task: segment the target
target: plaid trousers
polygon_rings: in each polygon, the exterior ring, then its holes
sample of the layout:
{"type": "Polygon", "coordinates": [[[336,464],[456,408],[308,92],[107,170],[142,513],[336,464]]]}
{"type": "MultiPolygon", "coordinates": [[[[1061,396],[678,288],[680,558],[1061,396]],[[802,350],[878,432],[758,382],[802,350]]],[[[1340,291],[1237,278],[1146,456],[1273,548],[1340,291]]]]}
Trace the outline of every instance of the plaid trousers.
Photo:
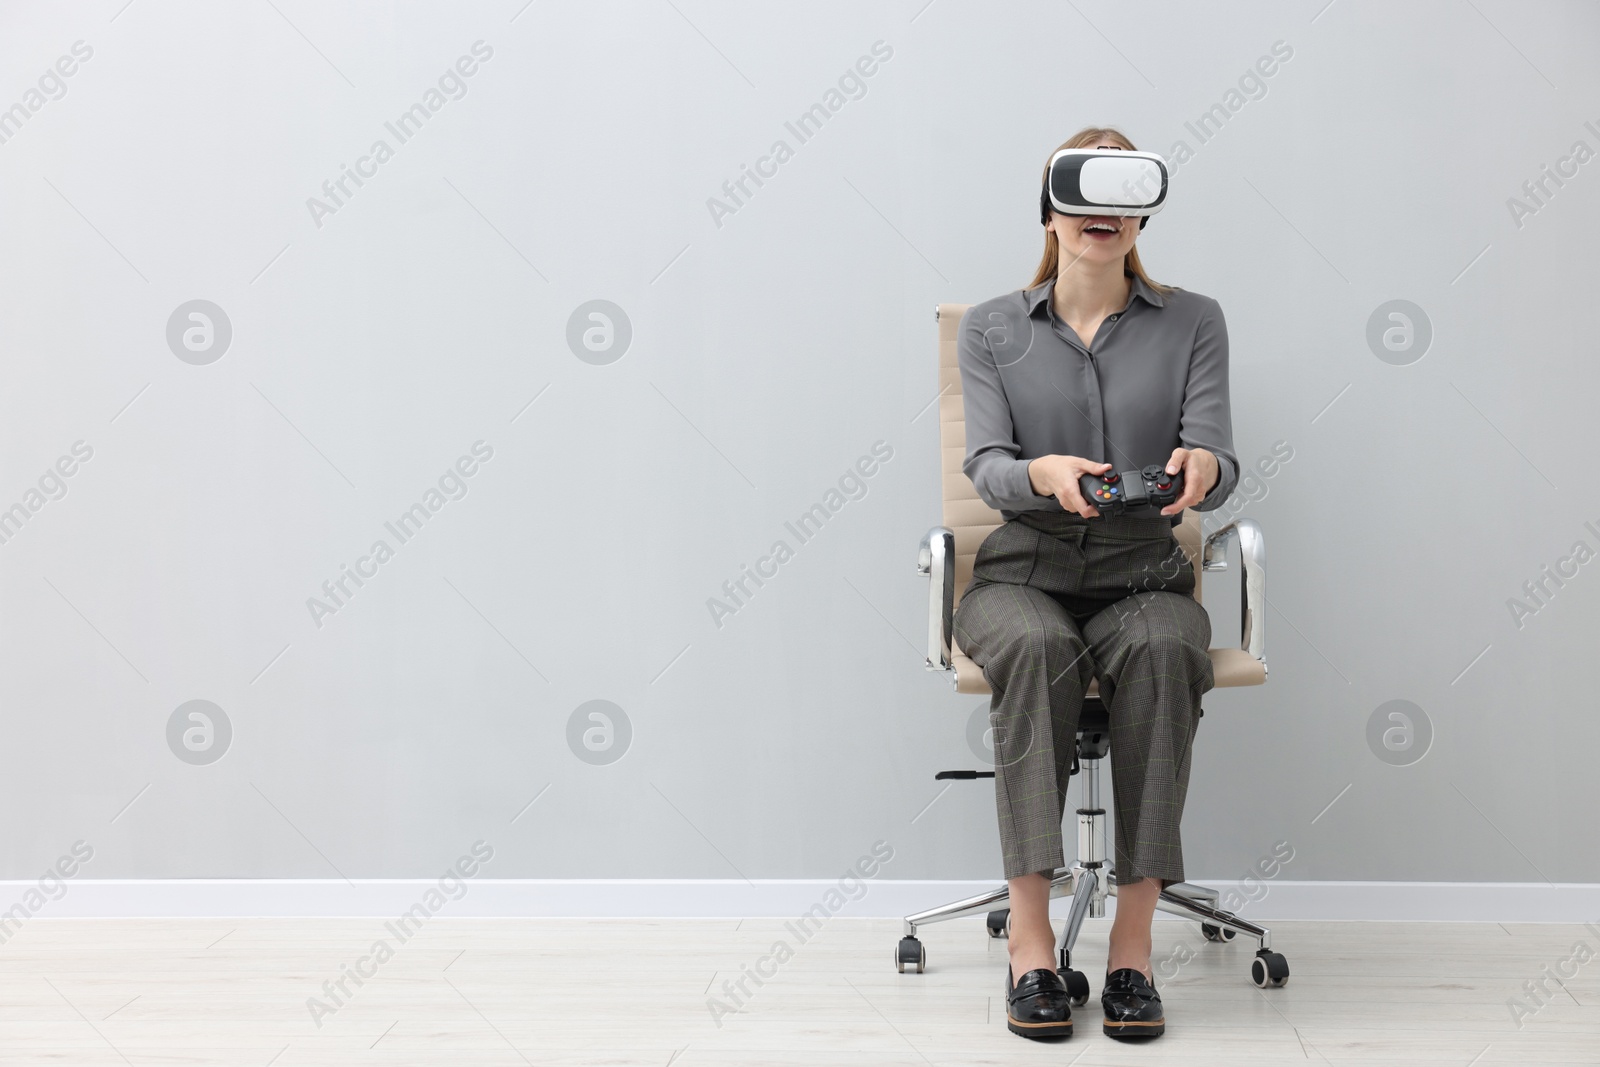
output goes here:
{"type": "Polygon", "coordinates": [[[1157,876],[1164,886],[1184,879],[1179,827],[1188,784],[1192,738],[1200,716],[1201,696],[1215,684],[1208,650],[1212,631],[1206,610],[1193,598],[1194,573],[1165,516],[1104,516],[1089,520],[1064,512],[1025,512],[992,531],[977,551],[973,575],[953,619],[958,647],[980,665],[993,691],[990,718],[994,740],[997,807],[1006,878],[1064,868],[1062,826],[1080,711],[1090,679],[1097,679],[1110,722],[1116,880],[1122,884],[1157,876]]]}

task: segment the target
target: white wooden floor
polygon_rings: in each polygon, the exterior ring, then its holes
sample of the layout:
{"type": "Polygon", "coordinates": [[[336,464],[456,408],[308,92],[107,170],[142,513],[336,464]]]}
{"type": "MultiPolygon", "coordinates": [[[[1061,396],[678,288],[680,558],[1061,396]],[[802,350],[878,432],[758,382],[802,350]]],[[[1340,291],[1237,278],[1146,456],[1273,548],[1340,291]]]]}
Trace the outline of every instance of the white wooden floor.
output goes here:
{"type": "MultiPolygon", "coordinates": [[[[803,945],[776,920],[497,920],[438,918],[404,945],[341,1007],[316,1027],[305,1002],[383,936],[396,941],[379,920],[33,920],[0,948],[0,1064],[413,1065],[824,1065],[872,1067],[962,1064],[1364,1064],[1518,1065],[1600,1063],[1600,957],[1589,960],[1519,1029],[1506,1003],[1585,941],[1600,951],[1600,938],[1576,925],[1281,923],[1274,926],[1275,946],[1289,958],[1294,977],[1283,990],[1258,991],[1247,978],[1251,943],[1207,944],[1189,922],[1157,923],[1157,961],[1185,944],[1196,954],[1172,979],[1159,979],[1169,1033],[1149,1045],[1126,1046],[1100,1035],[1097,998],[1076,1013],[1080,1033],[1064,1043],[1029,1042],[1004,1031],[1002,989],[1005,949],[971,919],[925,928],[929,972],[900,976],[891,963],[898,922],[840,917],[803,945]],[[781,938],[796,946],[794,956],[736,1013],[714,1024],[706,1000],[781,938]]],[[[1108,921],[1090,920],[1078,954],[1098,996],[1108,921]]]]}

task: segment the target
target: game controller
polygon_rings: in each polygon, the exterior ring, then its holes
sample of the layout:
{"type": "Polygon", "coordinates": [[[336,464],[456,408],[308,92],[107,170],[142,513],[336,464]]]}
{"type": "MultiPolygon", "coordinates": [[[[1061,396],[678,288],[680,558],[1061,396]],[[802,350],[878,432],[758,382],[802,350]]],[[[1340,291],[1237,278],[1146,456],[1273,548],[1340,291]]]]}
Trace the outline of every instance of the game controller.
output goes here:
{"type": "Polygon", "coordinates": [[[1152,464],[1135,471],[1119,473],[1111,471],[1099,475],[1085,474],[1080,477],[1080,490],[1085,500],[1096,507],[1102,515],[1159,513],[1160,509],[1176,502],[1183,494],[1183,473],[1167,474],[1163,465],[1152,464]]]}

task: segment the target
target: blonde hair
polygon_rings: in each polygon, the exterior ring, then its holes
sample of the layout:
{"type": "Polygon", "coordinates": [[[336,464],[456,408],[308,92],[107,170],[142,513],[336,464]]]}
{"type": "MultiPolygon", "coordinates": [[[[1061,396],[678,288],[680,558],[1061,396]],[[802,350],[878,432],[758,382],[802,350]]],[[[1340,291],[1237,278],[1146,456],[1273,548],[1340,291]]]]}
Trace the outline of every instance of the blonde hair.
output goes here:
{"type": "MultiPolygon", "coordinates": [[[[1132,142],[1120,131],[1110,127],[1086,127],[1075,134],[1050,154],[1063,149],[1093,147],[1104,139],[1120,144],[1124,150],[1137,151],[1132,142]]],[[[1057,275],[1059,267],[1059,245],[1055,232],[1047,227],[1043,254],[1034,278],[1026,288],[1032,288],[1057,275]]],[[[1146,272],[1135,246],[1124,256],[1124,274],[1136,276],[1157,293],[1165,295],[1174,291],[1174,287],[1163,285],[1152,280],[1146,272]]],[[[1048,179],[1048,160],[1041,181],[1041,188],[1048,179]]]]}

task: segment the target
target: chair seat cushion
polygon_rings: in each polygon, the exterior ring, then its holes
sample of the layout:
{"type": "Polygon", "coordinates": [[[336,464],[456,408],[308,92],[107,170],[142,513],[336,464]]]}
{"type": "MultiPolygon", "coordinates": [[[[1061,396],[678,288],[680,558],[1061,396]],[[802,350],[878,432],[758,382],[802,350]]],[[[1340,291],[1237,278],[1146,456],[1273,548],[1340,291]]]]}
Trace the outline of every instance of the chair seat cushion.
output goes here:
{"type": "MultiPolygon", "coordinates": [[[[1208,651],[1212,662],[1216,688],[1262,685],[1266,679],[1265,665],[1240,648],[1215,648],[1208,651]]],[[[980,695],[992,693],[980,667],[966,655],[958,651],[953,654],[952,663],[956,673],[958,693],[980,695]]],[[[1087,696],[1098,696],[1098,683],[1092,681],[1087,696]]]]}

